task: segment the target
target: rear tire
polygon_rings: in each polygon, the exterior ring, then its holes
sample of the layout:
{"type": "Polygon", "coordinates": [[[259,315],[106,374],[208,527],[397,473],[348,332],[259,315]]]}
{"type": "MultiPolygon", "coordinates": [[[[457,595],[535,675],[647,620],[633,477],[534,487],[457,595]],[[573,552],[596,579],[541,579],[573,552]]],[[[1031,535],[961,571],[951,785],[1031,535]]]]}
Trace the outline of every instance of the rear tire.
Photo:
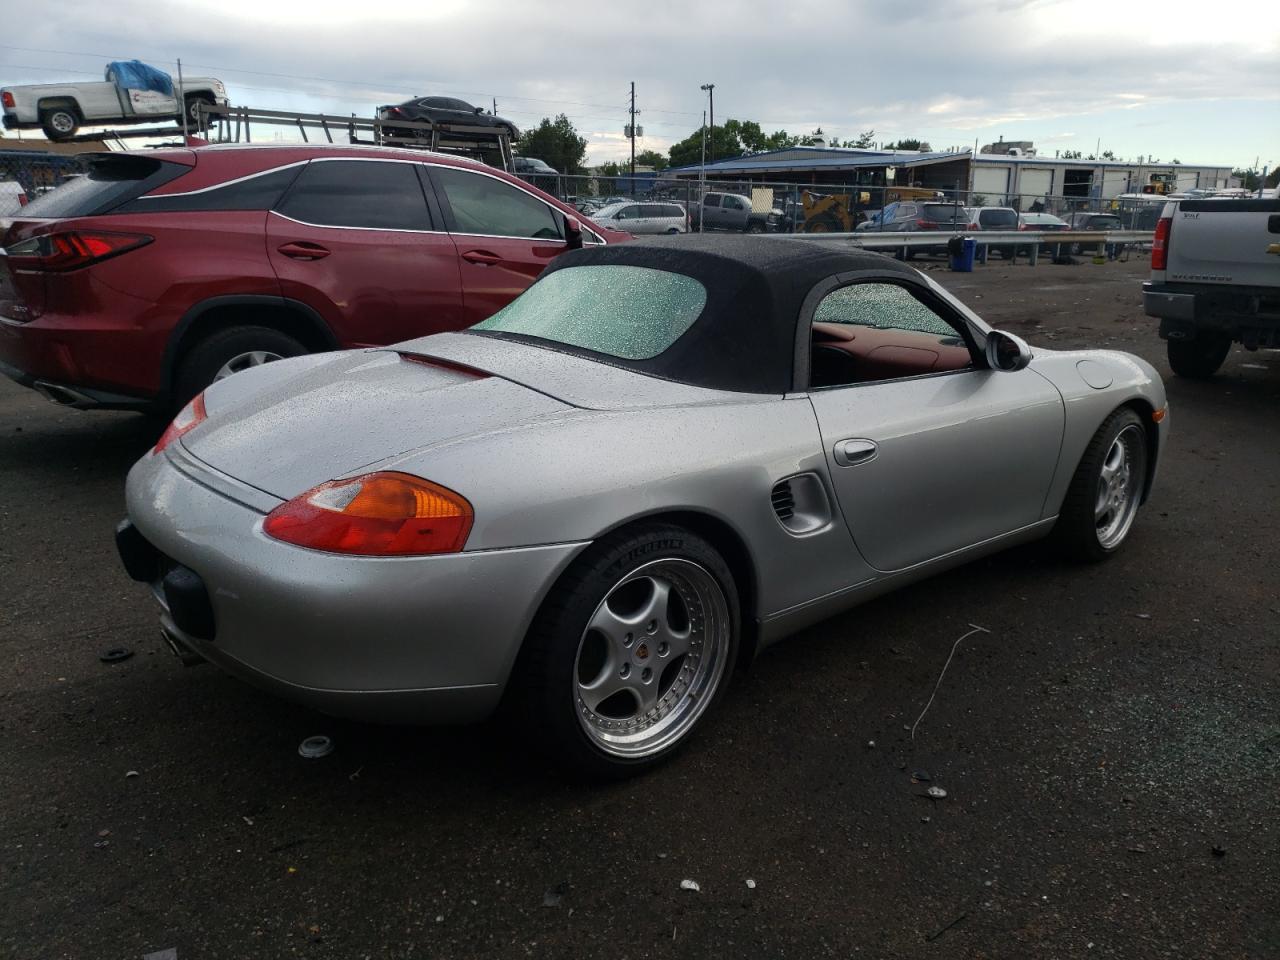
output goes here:
{"type": "Polygon", "coordinates": [[[1206,379],[1213,376],[1222,365],[1230,351],[1232,343],[1230,335],[1199,331],[1196,337],[1190,340],[1174,339],[1167,340],[1167,353],[1170,366],[1175,374],[1181,377],[1193,379],[1206,379]]]}
{"type": "Polygon", "coordinates": [[[573,775],[613,780],[644,772],[664,761],[687,741],[725,690],[736,657],[740,632],[739,600],[733,577],[719,553],[708,542],[681,527],[663,523],[649,523],[608,534],[585,552],[559,580],[536,616],[509,682],[534,743],[573,775]]]}
{"type": "Polygon", "coordinates": [[[1092,562],[1107,559],[1124,545],[1136,519],[1146,481],[1148,450],[1145,428],[1141,419],[1132,408],[1124,407],[1113,412],[1099,428],[1087,447],[1072,478],[1052,534],[1059,549],[1072,558],[1092,562]]]}
{"type": "Polygon", "coordinates": [[[79,127],[79,116],[74,108],[61,106],[41,111],[40,118],[42,129],[48,139],[52,141],[62,141],[74,136],[79,127]]]}
{"type": "Polygon", "coordinates": [[[216,103],[212,98],[202,95],[190,95],[185,98],[185,108],[190,129],[198,132],[205,131],[209,128],[209,119],[206,114],[202,122],[199,115],[199,107],[204,106],[212,106],[216,103]]]}
{"type": "Polygon", "coordinates": [[[307,353],[307,348],[297,340],[275,329],[259,326],[236,326],[214,332],[197,343],[187,351],[180,362],[174,379],[173,408],[179,409],[214,382],[241,369],[307,353]]]}

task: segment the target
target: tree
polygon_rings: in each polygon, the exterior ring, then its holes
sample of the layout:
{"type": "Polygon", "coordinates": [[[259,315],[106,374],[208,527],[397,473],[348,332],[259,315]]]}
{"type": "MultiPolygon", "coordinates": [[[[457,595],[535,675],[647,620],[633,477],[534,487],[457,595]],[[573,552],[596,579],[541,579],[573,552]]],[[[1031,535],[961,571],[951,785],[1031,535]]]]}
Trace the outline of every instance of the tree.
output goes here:
{"type": "Polygon", "coordinates": [[[1101,158],[1105,160],[1117,160],[1116,156],[1113,151],[1110,150],[1102,151],[1101,158]]]}
{"type": "Polygon", "coordinates": [[[554,121],[544,118],[537,128],[526,131],[518,142],[519,155],[542,160],[562,173],[575,175],[585,171],[582,164],[587,148],[587,140],[579,136],[575,128],[564,113],[557,115],[554,121]]]}
{"type": "Polygon", "coordinates": [[[1275,188],[1280,185],[1280,166],[1278,166],[1269,173],[1265,180],[1265,186],[1269,188],[1275,188]]]}
{"type": "Polygon", "coordinates": [[[919,151],[926,152],[932,149],[929,142],[911,138],[901,139],[895,143],[889,145],[890,149],[919,151]]]}
{"type": "Polygon", "coordinates": [[[1083,155],[1081,151],[1077,150],[1064,150],[1061,154],[1061,159],[1082,159],[1083,155]]]}
{"type": "Polygon", "coordinates": [[[874,128],[860,133],[856,140],[850,140],[843,143],[844,147],[860,148],[864,149],[873,147],[875,133],[874,128]]]}
{"type": "MultiPolygon", "coordinates": [[[[724,125],[718,125],[707,130],[707,159],[723,160],[740,156],[744,153],[744,147],[738,135],[739,127],[737,121],[729,121],[724,125]],[[733,128],[728,127],[730,123],[734,124],[733,128]]],[[[699,127],[685,139],[672,145],[669,151],[671,165],[676,167],[697,165],[701,162],[703,154],[703,128],[699,127]]]]}
{"type": "Polygon", "coordinates": [[[637,165],[651,166],[657,171],[663,171],[669,164],[668,158],[653,150],[646,150],[636,154],[636,161],[637,165]]]}
{"type": "MultiPolygon", "coordinates": [[[[619,164],[614,162],[607,162],[600,165],[597,169],[597,174],[602,177],[609,178],[617,178],[625,175],[625,172],[619,164]]],[[[636,161],[639,162],[639,156],[636,161]]]]}
{"type": "Polygon", "coordinates": [[[1233,177],[1240,179],[1242,186],[1248,190],[1255,190],[1259,188],[1260,179],[1258,171],[1251,168],[1247,170],[1243,169],[1235,169],[1231,172],[1233,177]]]}

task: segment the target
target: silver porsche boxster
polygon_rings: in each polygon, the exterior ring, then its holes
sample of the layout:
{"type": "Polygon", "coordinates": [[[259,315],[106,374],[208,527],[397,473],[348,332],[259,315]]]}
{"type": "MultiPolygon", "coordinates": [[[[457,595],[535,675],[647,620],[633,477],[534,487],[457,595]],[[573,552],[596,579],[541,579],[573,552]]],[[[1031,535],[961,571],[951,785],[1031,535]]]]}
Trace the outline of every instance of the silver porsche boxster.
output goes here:
{"type": "Polygon", "coordinates": [[[790,238],[687,237],[578,250],[559,257],[523,295],[477,327],[386,347],[300,357],[257,367],[216,383],[190,404],[130,472],[118,546],[129,575],[151,586],[169,644],[186,659],[204,658],[259,686],[335,714],[407,722],[476,721],[505,703],[531,714],[542,745],[577,770],[608,775],[650,767],[685,741],[722,694],[735,667],[784,636],[869,598],[989,552],[1049,535],[1074,556],[1099,561],[1121,548],[1152,485],[1169,426],[1164,388],[1152,366],[1123,352],[1039,350],[992,328],[925,275],[885,257],[790,238]]]}

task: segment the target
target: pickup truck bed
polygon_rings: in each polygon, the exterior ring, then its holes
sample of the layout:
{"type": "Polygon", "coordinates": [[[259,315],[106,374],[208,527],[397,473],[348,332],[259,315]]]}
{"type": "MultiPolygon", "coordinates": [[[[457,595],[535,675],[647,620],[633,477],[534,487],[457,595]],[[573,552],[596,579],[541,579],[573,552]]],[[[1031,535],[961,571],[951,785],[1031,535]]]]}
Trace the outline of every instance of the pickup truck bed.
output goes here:
{"type": "Polygon", "coordinates": [[[1203,199],[1174,201],[1167,204],[1158,223],[1152,257],[1152,278],[1143,284],[1143,303],[1146,314],[1160,319],[1159,335],[1168,341],[1169,361],[1175,373],[1190,377],[1210,377],[1220,366],[1235,341],[1249,349],[1280,346],[1280,199],[1203,199]]]}

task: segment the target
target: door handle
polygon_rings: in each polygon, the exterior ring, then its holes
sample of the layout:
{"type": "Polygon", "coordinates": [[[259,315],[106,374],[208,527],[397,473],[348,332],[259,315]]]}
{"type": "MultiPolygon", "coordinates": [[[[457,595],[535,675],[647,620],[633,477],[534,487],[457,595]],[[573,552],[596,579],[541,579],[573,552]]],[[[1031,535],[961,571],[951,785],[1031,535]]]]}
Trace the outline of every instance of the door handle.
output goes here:
{"type": "Polygon", "coordinates": [[[482,250],[471,250],[461,254],[462,259],[470,263],[481,265],[494,265],[502,262],[502,258],[488,251],[482,250]]]}
{"type": "Polygon", "coordinates": [[[322,259],[330,255],[331,251],[319,244],[303,241],[287,242],[277,248],[280,253],[291,258],[301,260],[317,260],[322,259]]]}
{"type": "Polygon", "coordinates": [[[868,462],[876,457],[878,450],[877,444],[873,441],[865,439],[846,439],[836,443],[833,449],[834,459],[839,466],[851,466],[868,462]]]}

